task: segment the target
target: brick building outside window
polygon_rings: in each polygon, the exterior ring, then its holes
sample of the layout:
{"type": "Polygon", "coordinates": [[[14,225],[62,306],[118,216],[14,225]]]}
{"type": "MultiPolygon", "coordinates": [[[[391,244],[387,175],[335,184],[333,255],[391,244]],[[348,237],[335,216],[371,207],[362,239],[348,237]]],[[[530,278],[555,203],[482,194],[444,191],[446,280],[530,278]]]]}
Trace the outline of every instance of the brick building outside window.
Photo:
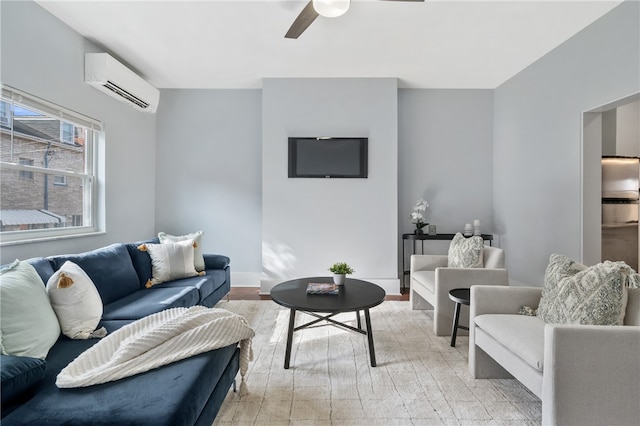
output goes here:
{"type": "Polygon", "coordinates": [[[4,89],[0,104],[0,232],[23,231],[47,229],[92,226],[93,172],[91,152],[99,131],[51,114],[51,110],[34,108],[32,104],[25,105],[17,103],[7,97],[4,89]]]}

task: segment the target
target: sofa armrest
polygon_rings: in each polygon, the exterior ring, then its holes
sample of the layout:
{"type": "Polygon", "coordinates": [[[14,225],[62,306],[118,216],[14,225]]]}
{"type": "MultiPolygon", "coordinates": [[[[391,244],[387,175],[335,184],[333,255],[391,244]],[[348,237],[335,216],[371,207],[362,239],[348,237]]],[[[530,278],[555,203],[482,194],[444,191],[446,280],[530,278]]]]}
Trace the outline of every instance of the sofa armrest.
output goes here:
{"type": "Polygon", "coordinates": [[[542,424],[636,424],[640,418],[640,405],[638,401],[640,388],[640,326],[599,326],[577,325],[555,325],[547,324],[545,328],[545,340],[543,390],[543,411],[542,424]]]}
{"type": "Polygon", "coordinates": [[[470,298],[470,318],[484,314],[516,314],[524,304],[535,309],[538,305],[541,297],[542,291],[542,287],[516,287],[494,286],[486,286],[481,285],[471,287],[470,298]]]}
{"type": "Polygon", "coordinates": [[[410,272],[424,270],[434,271],[437,267],[446,267],[448,263],[448,255],[412,255],[410,262],[410,272]]]}
{"type": "Polygon", "coordinates": [[[230,258],[226,256],[222,255],[210,254],[203,254],[204,259],[205,263],[205,269],[225,269],[230,263],[230,258]]]}

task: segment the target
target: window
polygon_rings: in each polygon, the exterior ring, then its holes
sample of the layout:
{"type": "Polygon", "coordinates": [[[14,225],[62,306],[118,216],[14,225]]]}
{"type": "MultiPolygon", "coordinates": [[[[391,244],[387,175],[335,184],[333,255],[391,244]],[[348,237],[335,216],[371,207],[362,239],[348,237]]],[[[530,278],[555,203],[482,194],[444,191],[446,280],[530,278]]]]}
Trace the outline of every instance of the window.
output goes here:
{"type": "Polygon", "coordinates": [[[57,185],[62,186],[67,185],[67,183],[66,176],[62,175],[63,176],[58,175],[56,176],[54,176],[54,185],[57,185]]]}
{"type": "MultiPolygon", "coordinates": [[[[26,170],[20,170],[19,173],[19,177],[23,179],[27,179],[32,180],[33,178],[33,172],[26,170]]],[[[22,165],[32,166],[33,165],[33,161],[32,159],[24,158],[19,158],[19,164],[22,165]]]]}
{"type": "Polygon", "coordinates": [[[72,123],[62,122],[60,122],[60,140],[61,142],[70,143],[74,143],[74,127],[72,123]]]}
{"type": "Polygon", "coordinates": [[[0,235],[2,244],[55,236],[83,234],[96,231],[96,221],[97,179],[95,169],[97,145],[103,136],[101,123],[90,118],[19,91],[3,86],[2,92],[0,117],[7,117],[8,127],[2,120],[0,155],[0,235]]]}
{"type": "Polygon", "coordinates": [[[3,101],[0,101],[0,126],[3,126],[10,127],[11,123],[11,116],[9,112],[10,111],[9,106],[10,105],[3,101]]]}

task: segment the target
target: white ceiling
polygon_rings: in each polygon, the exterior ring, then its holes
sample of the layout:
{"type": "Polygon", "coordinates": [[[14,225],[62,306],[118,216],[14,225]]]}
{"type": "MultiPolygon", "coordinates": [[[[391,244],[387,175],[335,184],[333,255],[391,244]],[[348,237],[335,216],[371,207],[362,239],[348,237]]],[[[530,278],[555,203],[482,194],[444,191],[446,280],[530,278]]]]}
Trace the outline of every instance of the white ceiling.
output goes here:
{"type": "Polygon", "coordinates": [[[340,18],[318,18],[299,39],[285,39],[283,35],[308,1],[241,1],[185,1],[62,1],[40,0],[39,4],[78,32],[130,66],[158,88],[259,88],[264,77],[398,77],[400,87],[425,88],[495,88],[616,6],[622,1],[482,1],[428,0],[423,3],[364,0],[354,0],[348,12],[340,18]]]}

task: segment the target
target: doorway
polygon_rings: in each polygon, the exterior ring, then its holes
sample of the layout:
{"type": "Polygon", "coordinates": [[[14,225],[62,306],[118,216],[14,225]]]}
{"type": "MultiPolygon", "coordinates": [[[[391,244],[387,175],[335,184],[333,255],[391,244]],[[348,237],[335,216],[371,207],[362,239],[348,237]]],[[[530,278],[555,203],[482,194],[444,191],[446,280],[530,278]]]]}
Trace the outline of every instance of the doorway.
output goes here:
{"type": "Polygon", "coordinates": [[[602,168],[601,163],[603,155],[614,155],[640,157],[640,92],[622,98],[583,112],[582,119],[582,226],[581,236],[582,264],[591,265],[601,262],[602,256],[602,168]]]}

